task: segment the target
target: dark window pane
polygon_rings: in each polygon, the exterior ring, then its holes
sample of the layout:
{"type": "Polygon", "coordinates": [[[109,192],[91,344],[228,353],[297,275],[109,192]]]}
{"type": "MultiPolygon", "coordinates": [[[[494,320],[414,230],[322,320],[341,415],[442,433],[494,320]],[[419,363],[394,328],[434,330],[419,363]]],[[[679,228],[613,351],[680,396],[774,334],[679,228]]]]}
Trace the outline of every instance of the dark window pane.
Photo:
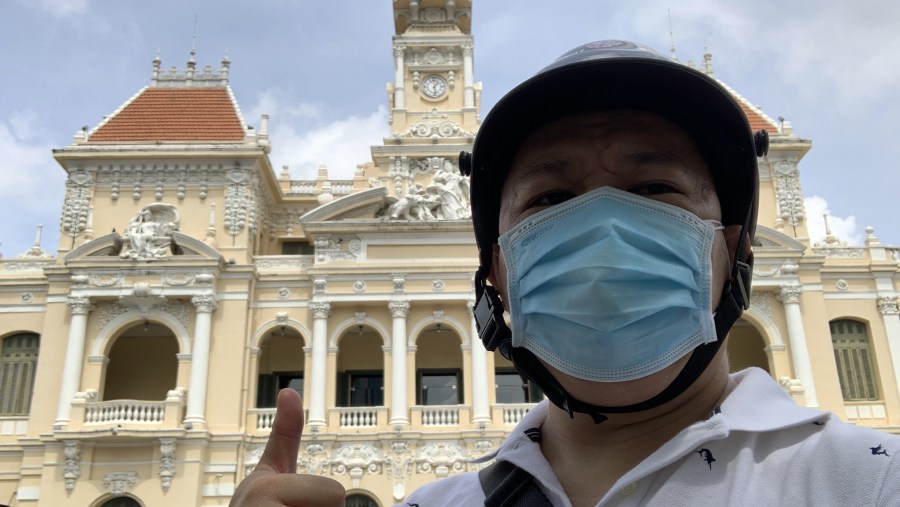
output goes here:
{"type": "Polygon", "coordinates": [[[381,373],[373,374],[368,374],[350,373],[350,392],[349,394],[350,402],[349,406],[354,407],[377,406],[383,405],[383,377],[381,373]]]}
{"type": "Polygon", "coordinates": [[[496,396],[497,403],[527,403],[527,391],[520,375],[514,372],[495,372],[496,396]]]}
{"type": "Polygon", "coordinates": [[[458,378],[456,373],[423,373],[420,380],[421,386],[421,405],[454,405],[459,404],[459,399],[458,378]]]}

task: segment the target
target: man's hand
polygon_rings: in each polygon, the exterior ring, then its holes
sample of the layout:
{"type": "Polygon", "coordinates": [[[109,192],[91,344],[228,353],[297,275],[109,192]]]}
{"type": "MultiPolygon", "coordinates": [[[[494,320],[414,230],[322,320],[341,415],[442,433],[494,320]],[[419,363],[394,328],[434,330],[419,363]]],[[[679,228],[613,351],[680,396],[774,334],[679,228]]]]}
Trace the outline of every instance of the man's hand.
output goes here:
{"type": "Polygon", "coordinates": [[[343,486],[333,479],[314,475],[296,474],[296,464],[304,421],[302,403],[299,395],[292,389],[283,389],[278,395],[276,413],[267,445],[254,471],[240,483],[230,503],[230,507],[343,507],[345,503],[345,492],[343,486]]]}

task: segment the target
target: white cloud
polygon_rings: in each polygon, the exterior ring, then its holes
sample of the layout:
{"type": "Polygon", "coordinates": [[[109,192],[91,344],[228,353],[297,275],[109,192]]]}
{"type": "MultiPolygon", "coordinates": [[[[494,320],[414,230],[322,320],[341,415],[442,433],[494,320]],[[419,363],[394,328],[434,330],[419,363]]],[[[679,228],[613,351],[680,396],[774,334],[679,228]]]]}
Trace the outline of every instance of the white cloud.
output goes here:
{"type": "Polygon", "coordinates": [[[6,257],[13,257],[25,251],[33,244],[36,225],[41,222],[44,226],[43,248],[52,252],[56,247],[56,228],[64,188],[65,174],[51,158],[52,143],[43,138],[44,132],[37,127],[36,117],[30,113],[13,114],[8,120],[0,120],[0,153],[4,153],[0,165],[0,175],[4,183],[0,186],[0,216],[4,217],[0,237],[3,244],[0,250],[6,257]]]}
{"type": "Polygon", "coordinates": [[[32,0],[34,5],[38,7],[45,13],[50,15],[55,18],[60,19],[66,18],[74,15],[75,16],[85,13],[88,7],[88,0],[32,0]]]}
{"type": "Polygon", "coordinates": [[[372,157],[370,149],[373,144],[380,144],[387,133],[387,114],[385,106],[379,106],[377,110],[366,116],[354,116],[332,122],[305,132],[299,132],[289,127],[272,135],[274,147],[272,157],[278,167],[285,164],[290,166],[294,177],[300,179],[314,179],[319,165],[328,166],[330,179],[351,179],[358,165],[370,161],[372,157]]]}
{"type": "Polygon", "coordinates": [[[315,179],[318,166],[323,165],[328,167],[330,179],[351,179],[357,166],[371,160],[370,146],[381,143],[388,132],[387,107],[381,106],[367,116],[354,116],[323,123],[322,106],[293,100],[287,90],[269,90],[257,96],[257,103],[249,110],[245,120],[251,123],[262,114],[270,114],[269,133],[273,148],[270,156],[274,167],[279,171],[282,165],[290,166],[293,179],[315,179]]]}
{"type": "Polygon", "coordinates": [[[826,199],[818,196],[809,196],[804,199],[806,209],[807,225],[810,239],[813,244],[825,238],[826,234],[824,215],[828,215],[828,221],[832,234],[840,240],[846,241],[851,245],[861,246],[865,238],[864,232],[858,230],[855,216],[840,217],[834,216],[830,213],[826,199]]]}
{"type": "MultiPolygon", "coordinates": [[[[699,60],[703,46],[708,46],[714,55],[725,55],[715,60],[733,76],[749,76],[763,69],[777,76],[777,81],[802,92],[801,96],[810,103],[836,108],[846,114],[856,116],[868,109],[882,108],[885,96],[893,92],[900,77],[900,68],[891,64],[900,48],[900,31],[895,29],[900,19],[900,3],[865,0],[850,2],[823,2],[807,0],[786,3],[773,0],[754,2],[721,2],[714,0],[684,0],[671,10],[675,40],[682,60],[699,60]],[[778,12],[777,16],[760,16],[760,12],[778,12]]],[[[647,40],[661,41],[668,32],[666,11],[671,1],[648,0],[629,4],[613,16],[615,20],[633,28],[647,40]]],[[[772,81],[774,76],[758,76],[772,81]]]]}
{"type": "Polygon", "coordinates": [[[289,90],[277,88],[267,90],[257,95],[257,103],[245,114],[245,120],[252,125],[259,119],[262,114],[268,114],[273,117],[273,120],[282,122],[293,121],[300,119],[316,119],[321,117],[321,106],[314,104],[293,99],[289,90]]]}

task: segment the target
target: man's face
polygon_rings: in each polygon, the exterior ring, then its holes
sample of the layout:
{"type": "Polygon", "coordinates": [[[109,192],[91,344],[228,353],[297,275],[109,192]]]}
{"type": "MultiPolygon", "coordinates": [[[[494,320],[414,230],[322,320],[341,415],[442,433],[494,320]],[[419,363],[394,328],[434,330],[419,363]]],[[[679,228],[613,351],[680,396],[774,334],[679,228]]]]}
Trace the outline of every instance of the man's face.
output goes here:
{"type": "MultiPolygon", "coordinates": [[[[546,125],[527,138],[514,158],[503,188],[499,220],[499,233],[503,234],[532,214],[597,188],[608,186],[680,207],[704,219],[721,220],[721,210],[710,171],[689,135],[677,125],[656,114],[634,111],[586,113],[568,116],[546,125]]],[[[666,387],[682,368],[688,355],[662,371],[641,379],[613,384],[602,384],[576,379],[549,367],[565,388],[586,402],[602,405],[622,405],[640,402],[653,396],[666,387]]],[[[712,303],[717,305],[729,273],[730,260],[723,233],[717,232],[712,251],[712,303]]],[[[507,269],[496,244],[491,282],[507,301],[507,269]]]]}

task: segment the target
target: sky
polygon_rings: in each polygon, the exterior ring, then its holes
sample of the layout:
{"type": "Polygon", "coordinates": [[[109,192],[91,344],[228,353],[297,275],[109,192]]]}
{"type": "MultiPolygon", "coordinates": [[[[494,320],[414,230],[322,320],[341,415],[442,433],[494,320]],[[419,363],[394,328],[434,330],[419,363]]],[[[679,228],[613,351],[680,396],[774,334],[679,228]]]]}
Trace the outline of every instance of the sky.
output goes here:
{"type": "MultiPolygon", "coordinates": [[[[0,254],[11,259],[33,246],[37,224],[43,224],[42,247],[55,253],[66,177],[50,151],[71,144],[73,134],[84,125],[92,128],[150,82],[151,60],[159,53],[163,66],[183,70],[193,44],[199,69],[208,64],[217,70],[226,52],[231,60],[230,83],[247,122],[258,127],[261,113],[271,115],[272,167],[289,166],[293,179],[312,179],[318,166],[326,164],[333,179],[350,178],[356,165],[371,159],[369,148],[388,136],[386,83],[393,81],[391,0],[259,0],[252,2],[209,0],[0,0],[0,171],[0,254]]],[[[730,0],[631,1],[583,0],[474,0],[475,80],[483,83],[482,116],[507,91],[567,50],[590,40],[621,39],[638,41],[667,53],[674,39],[678,59],[700,61],[706,47],[713,55],[714,74],[773,118],[784,117],[798,135],[814,144],[799,166],[812,239],[824,236],[823,214],[828,212],[833,233],[852,244],[863,244],[866,226],[872,226],[883,244],[900,245],[900,223],[893,208],[900,185],[900,65],[900,2],[816,0],[738,2],[730,0]]]]}

